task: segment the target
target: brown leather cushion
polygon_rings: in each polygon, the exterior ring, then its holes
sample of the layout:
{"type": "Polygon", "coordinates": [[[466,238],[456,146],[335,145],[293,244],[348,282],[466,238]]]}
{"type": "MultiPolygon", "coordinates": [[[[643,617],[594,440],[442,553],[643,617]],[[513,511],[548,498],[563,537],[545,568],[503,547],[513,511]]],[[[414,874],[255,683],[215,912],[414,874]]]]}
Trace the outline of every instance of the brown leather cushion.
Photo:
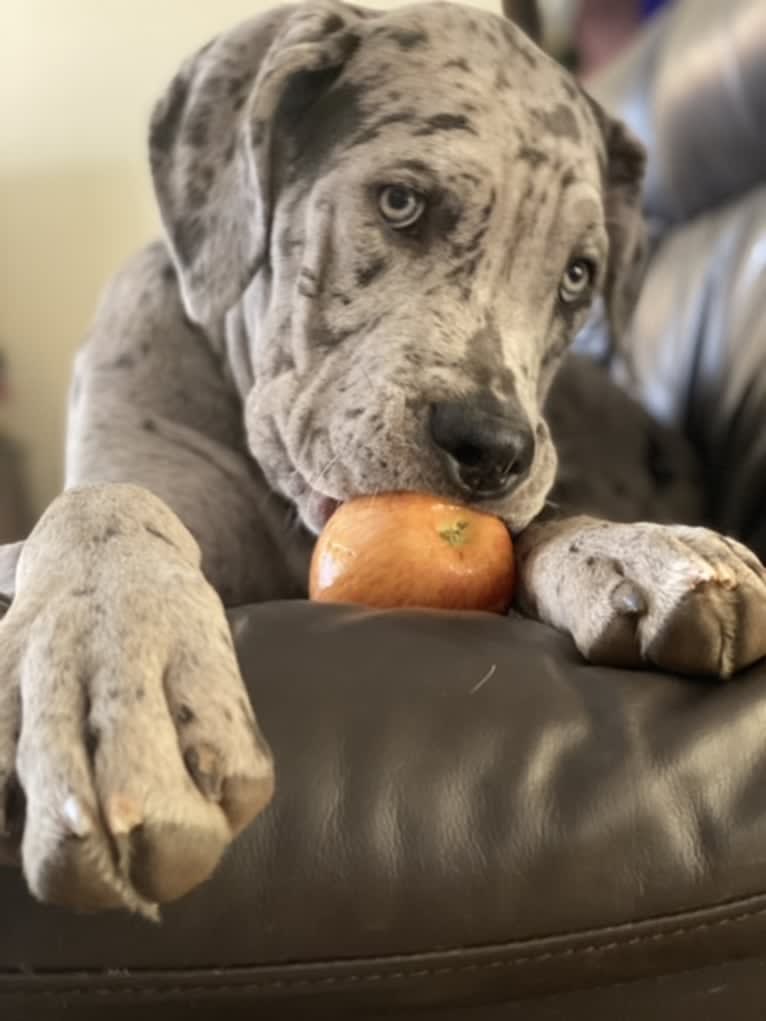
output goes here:
{"type": "Polygon", "coordinates": [[[120,915],[80,918],[32,904],[17,873],[1,871],[0,1007],[11,989],[36,998],[75,984],[77,1002],[111,1004],[139,987],[142,1003],[206,995],[295,1005],[312,1001],[317,1012],[347,1004],[362,1009],[495,1003],[664,973],[756,955],[766,935],[766,755],[766,665],[725,686],[643,672],[605,670],[584,665],[568,638],[528,621],[487,616],[371,612],[293,602],[245,609],[231,616],[251,693],[279,763],[278,795],[266,813],[235,846],[213,881],[166,912],[161,928],[120,915]]]}

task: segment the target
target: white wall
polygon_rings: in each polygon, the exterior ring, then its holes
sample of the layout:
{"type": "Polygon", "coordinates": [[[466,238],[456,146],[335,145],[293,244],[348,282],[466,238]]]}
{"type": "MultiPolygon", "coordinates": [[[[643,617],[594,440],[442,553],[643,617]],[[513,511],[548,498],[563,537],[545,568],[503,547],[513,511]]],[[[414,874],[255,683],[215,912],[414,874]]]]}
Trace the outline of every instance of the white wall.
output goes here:
{"type": "MultiPolygon", "coordinates": [[[[10,427],[26,448],[28,477],[34,509],[40,511],[60,488],[66,389],[72,356],[86,329],[101,286],[118,264],[158,230],[144,157],[146,125],[151,105],[183,57],[223,28],[270,5],[262,0],[0,0],[0,346],[9,356],[14,393],[10,411],[10,427]]],[[[500,0],[476,0],[477,5],[499,10],[500,0]]],[[[374,6],[396,6],[380,0],[374,6]]]]}

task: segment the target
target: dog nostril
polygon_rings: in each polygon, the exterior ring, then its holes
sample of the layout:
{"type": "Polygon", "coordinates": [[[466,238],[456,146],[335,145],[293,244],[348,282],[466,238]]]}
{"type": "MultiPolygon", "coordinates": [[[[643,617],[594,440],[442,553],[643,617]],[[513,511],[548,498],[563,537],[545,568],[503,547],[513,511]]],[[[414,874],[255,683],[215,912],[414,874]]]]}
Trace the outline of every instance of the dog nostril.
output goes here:
{"type": "Polygon", "coordinates": [[[450,452],[452,457],[463,466],[470,467],[477,467],[485,457],[485,452],[477,446],[466,444],[458,447],[450,452]]]}
{"type": "Polygon", "coordinates": [[[433,442],[447,457],[447,466],[450,473],[462,488],[474,496],[487,498],[506,494],[527,476],[534,453],[534,438],[525,417],[514,409],[501,409],[502,413],[484,410],[474,401],[439,402],[431,407],[430,429],[433,442]]]}

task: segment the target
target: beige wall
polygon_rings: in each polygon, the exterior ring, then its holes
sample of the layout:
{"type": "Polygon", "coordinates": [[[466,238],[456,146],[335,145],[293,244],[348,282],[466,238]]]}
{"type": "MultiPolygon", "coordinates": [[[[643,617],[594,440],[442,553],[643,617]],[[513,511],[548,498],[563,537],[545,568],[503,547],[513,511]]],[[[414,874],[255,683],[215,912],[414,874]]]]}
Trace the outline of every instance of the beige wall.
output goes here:
{"type": "MultiPolygon", "coordinates": [[[[56,494],[61,482],[65,397],[72,355],[84,334],[101,286],[117,264],[158,230],[144,162],[145,129],[152,102],[187,53],[229,24],[270,5],[262,0],[2,0],[0,49],[0,347],[9,354],[14,392],[10,412],[10,428],[26,447],[28,479],[34,508],[38,511],[56,494]]],[[[500,1],[476,0],[477,5],[499,10],[500,1]]],[[[380,0],[375,6],[395,6],[380,0]]]]}

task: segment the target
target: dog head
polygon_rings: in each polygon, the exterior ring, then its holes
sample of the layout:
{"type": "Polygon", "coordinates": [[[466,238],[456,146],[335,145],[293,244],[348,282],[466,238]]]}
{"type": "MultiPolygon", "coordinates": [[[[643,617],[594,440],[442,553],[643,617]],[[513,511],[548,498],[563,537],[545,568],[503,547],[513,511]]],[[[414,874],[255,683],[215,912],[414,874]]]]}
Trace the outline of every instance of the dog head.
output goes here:
{"type": "Polygon", "coordinates": [[[221,36],[184,65],[152,117],[150,151],[156,191],[188,314],[214,336],[245,331],[249,364],[244,410],[250,448],[271,487],[293,502],[306,526],[318,532],[335,503],[366,492],[427,490],[481,505],[519,531],[540,512],[553,481],[557,462],[542,408],[553,374],[600,292],[617,329],[629,310],[632,274],[641,237],[638,202],[644,155],[638,145],[517,27],[498,16],[454,4],[432,3],[377,13],[337,3],[312,3],[279,9],[221,36]]]}

